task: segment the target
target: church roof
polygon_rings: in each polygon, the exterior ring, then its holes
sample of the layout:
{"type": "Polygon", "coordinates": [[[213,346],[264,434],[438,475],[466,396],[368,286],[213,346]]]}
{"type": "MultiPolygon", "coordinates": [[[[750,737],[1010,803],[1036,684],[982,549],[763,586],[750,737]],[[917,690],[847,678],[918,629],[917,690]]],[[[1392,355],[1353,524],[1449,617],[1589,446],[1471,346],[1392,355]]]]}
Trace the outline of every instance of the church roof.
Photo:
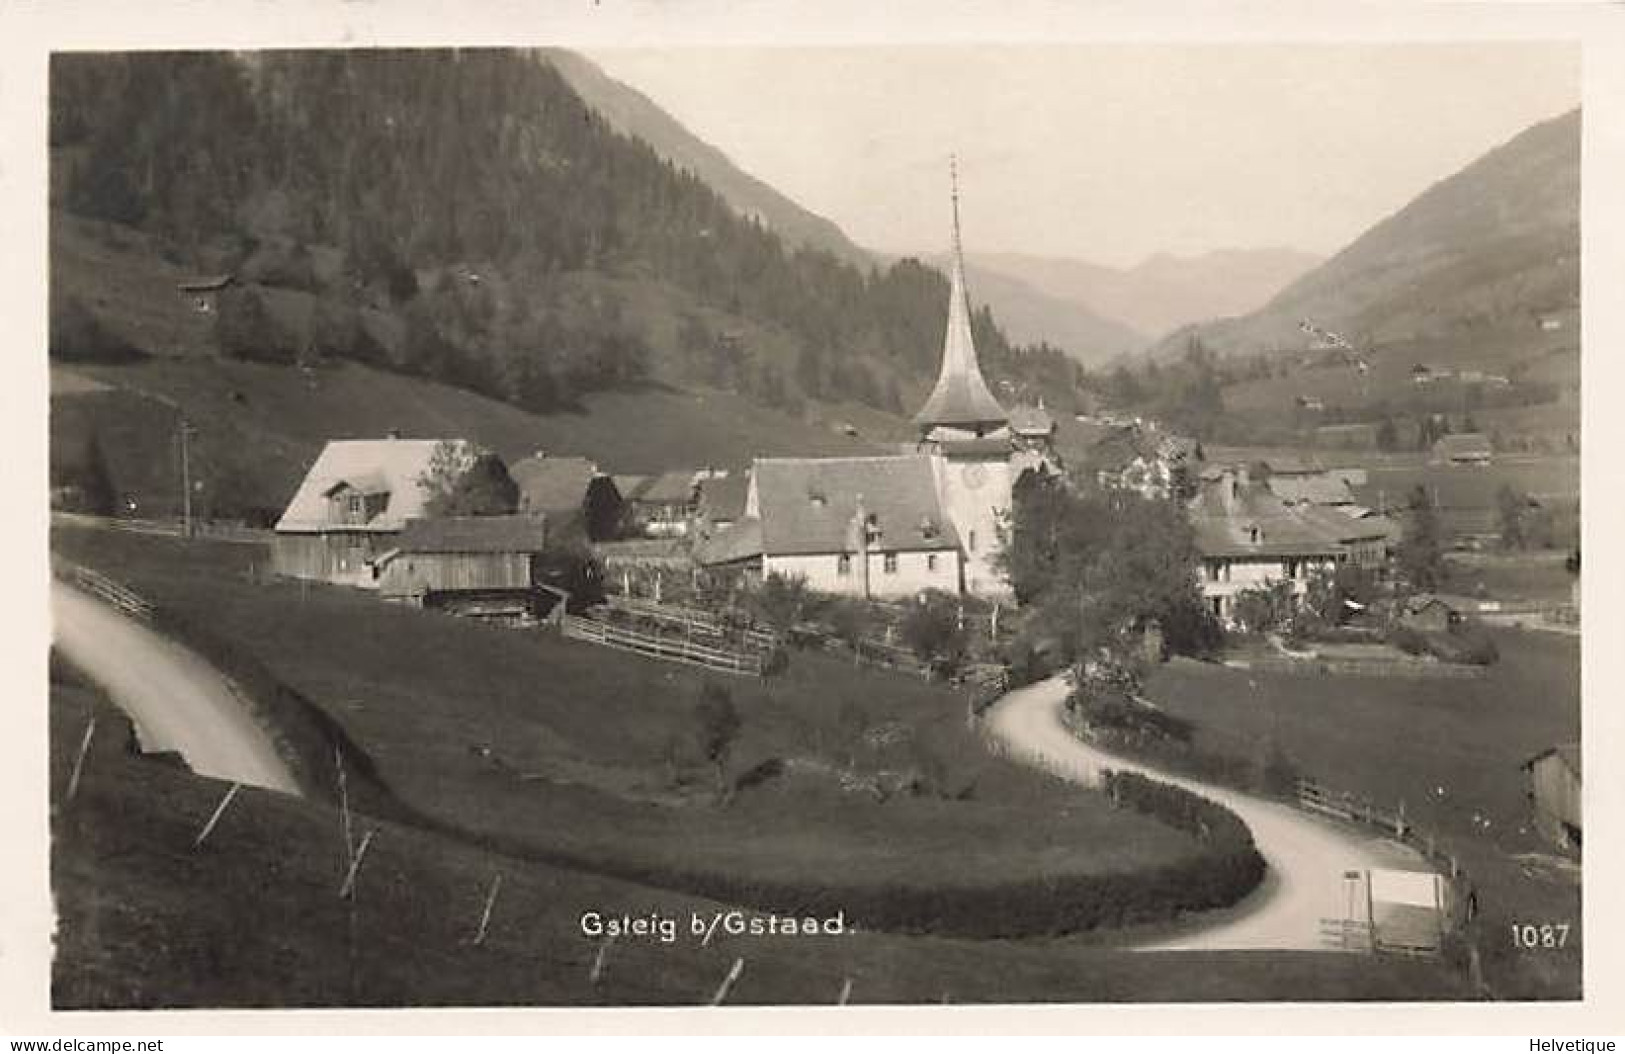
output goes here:
{"type": "Polygon", "coordinates": [[[979,367],[971,329],[959,232],[957,182],[954,191],[954,248],[948,316],[940,372],[934,387],[923,406],[914,419],[924,432],[940,425],[970,428],[980,432],[1005,424],[1009,417],[989,389],[979,367]]]}

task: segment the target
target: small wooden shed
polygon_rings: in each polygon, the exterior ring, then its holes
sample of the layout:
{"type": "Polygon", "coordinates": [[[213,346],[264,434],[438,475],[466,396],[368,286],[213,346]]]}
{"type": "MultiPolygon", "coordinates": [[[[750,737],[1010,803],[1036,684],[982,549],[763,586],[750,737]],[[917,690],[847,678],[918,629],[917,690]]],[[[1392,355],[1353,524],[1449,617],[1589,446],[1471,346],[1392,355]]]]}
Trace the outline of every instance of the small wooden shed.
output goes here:
{"type": "Polygon", "coordinates": [[[532,612],[539,583],[537,563],[546,546],[546,519],[535,515],[418,519],[408,522],[393,549],[374,560],[379,574],[378,588],[382,597],[421,605],[466,608],[470,613],[519,615],[532,612]]]}
{"type": "Polygon", "coordinates": [[[1581,807],[1582,787],[1581,754],[1579,743],[1567,743],[1554,746],[1529,759],[1522,767],[1526,775],[1527,795],[1533,820],[1538,830],[1560,848],[1579,854],[1581,847],[1581,807]]]}

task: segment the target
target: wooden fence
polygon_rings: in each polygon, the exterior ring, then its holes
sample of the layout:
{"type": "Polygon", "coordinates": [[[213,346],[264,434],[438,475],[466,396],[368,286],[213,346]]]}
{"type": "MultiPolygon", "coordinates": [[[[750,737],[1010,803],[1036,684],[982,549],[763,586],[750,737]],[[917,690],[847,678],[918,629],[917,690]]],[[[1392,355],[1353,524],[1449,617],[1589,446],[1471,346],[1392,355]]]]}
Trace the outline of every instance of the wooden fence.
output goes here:
{"type": "Polygon", "coordinates": [[[634,597],[617,595],[606,598],[605,604],[610,610],[646,619],[681,629],[685,634],[713,640],[736,640],[745,646],[765,653],[773,651],[779,643],[775,634],[746,623],[732,623],[708,611],[679,605],[673,605],[634,597]]]}
{"type": "Polygon", "coordinates": [[[598,619],[564,614],[559,619],[560,632],[566,637],[629,651],[663,660],[687,663],[734,674],[760,676],[763,668],[761,655],[757,653],[710,646],[685,635],[666,634],[658,631],[652,634],[612,624],[598,619]]]}
{"type": "Polygon", "coordinates": [[[1304,676],[1345,675],[1383,677],[1399,676],[1446,679],[1476,679],[1486,676],[1487,667],[1476,665],[1419,660],[1383,659],[1333,659],[1319,658],[1300,660],[1272,657],[1254,657],[1235,663],[1236,668],[1252,669],[1272,673],[1283,673],[1304,676]]]}
{"type": "Polygon", "coordinates": [[[152,616],[153,609],[151,604],[128,587],[94,570],[64,561],[53,560],[54,570],[74,585],[108,603],[127,615],[148,622],[152,616]]]}
{"type": "MultiPolygon", "coordinates": [[[[95,516],[76,513],[53,512],[53,523],[63,526],[93,527],[134,533],[172,537],[182,537],[184,533],[183,523],[175,520],[158,520],[95,516]]],[[[240,525],[193,520],[191,536],[232,542],[269,543],[275,536],[274,530],[267,528],[257,528],[240,525]]]]}

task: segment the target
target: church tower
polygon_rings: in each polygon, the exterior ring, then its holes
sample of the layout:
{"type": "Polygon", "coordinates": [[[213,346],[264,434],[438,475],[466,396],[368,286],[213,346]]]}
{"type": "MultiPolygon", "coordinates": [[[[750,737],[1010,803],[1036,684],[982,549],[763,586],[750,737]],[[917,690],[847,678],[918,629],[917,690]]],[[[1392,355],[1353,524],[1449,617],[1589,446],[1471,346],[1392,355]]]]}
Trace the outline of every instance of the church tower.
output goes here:
{"type": "Polygon", "coordinates": [[[991,561],[1002,545],[1001,536],[1012,503],[1013,471],[1011,463],[1013,446],[1008,414],[992,394],[980,370],[972,334],[962,252],[956,163],[951,162],[952,238],[951,287],[941,366],[935,387],[914,420],[920,430],[921,447],[932,454],[936,480],[944,511],[954,524],[963,554],[963,590],[978,595],[1007,594],[1008,586],[991,561]]]}

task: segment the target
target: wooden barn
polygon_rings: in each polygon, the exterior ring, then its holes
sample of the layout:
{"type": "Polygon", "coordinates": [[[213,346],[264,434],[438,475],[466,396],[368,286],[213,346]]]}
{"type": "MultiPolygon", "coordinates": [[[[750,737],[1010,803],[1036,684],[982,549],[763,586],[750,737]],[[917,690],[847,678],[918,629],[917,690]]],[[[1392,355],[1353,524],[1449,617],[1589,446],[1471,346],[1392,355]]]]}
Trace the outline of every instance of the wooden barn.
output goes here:
{"type": "MultiPolygon", "coordinates": [[[[278,575],[372,588],[376,586],[375,559],[398,545],[398,538],[408,521],[423,516],[427,497],[421,482],[441,440],[378,439],[329,441],[308,472],[276,526],[272,552],[272,570],[278,575]]],[[[458,439],[453,445],[471,451],[469,445],[458,439]]]]}
{"type": "Polygon", "coordinates": [[[537,563],[546,546],[546,518],[534,515],[418,519],[409,522],[399,536],[394,548],[376,558],[380,596],[421,606],[445,607],[471,614],[518,616],[534,613],[539,580],[537,563]]]}
{"type": "Polygon", "coordinates": [[[1555,746],[1531,758],[1522,766],[1526,775],[1528,801],[1535,826],[1558,847],[1578,854],[1581,849],[1581,831],[1582,763],[1579,743],[1568,743],[1555,746]]]}

